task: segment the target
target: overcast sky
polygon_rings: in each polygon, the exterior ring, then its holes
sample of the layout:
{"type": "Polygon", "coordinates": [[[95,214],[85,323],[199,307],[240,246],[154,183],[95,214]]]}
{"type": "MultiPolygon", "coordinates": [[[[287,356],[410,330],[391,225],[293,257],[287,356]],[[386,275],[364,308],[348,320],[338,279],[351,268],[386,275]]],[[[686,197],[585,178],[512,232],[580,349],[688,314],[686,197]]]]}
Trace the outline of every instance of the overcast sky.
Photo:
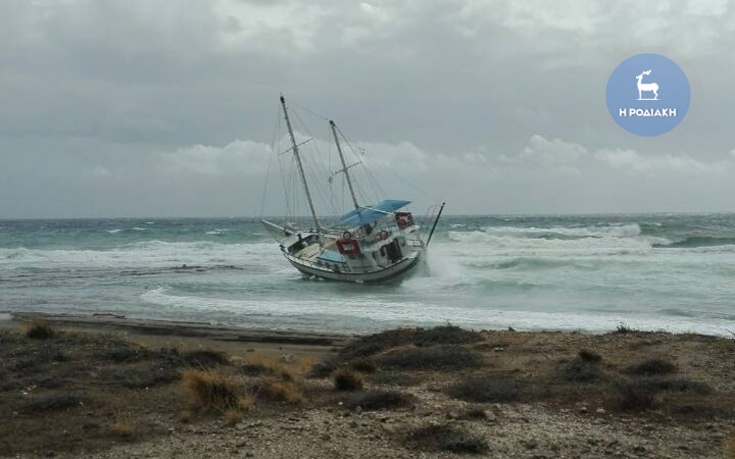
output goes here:
{"type": "Polygon", "coordinates": [[[197,216],[258,216],[280,93],[306,107],[334,118],[356,147],[365,149],[366,162],[389,167],[427,194],[393,183],[386,189],[421,206],[446,199],[451,213],[581,213],[675,211],[735,211],[735,3],[721,0],[491,1],[373,0],[369,2],[245,0],[3,0],[0,21],[0,218],[35,217],[197,216]],[[639,138],[618,128],[605,107],[605,87],[610,73],[624,58],[644,52],[661,53],[677,62],[687,74],[693,91],[690,112],[675,130],[656,138],[639,138]]]}

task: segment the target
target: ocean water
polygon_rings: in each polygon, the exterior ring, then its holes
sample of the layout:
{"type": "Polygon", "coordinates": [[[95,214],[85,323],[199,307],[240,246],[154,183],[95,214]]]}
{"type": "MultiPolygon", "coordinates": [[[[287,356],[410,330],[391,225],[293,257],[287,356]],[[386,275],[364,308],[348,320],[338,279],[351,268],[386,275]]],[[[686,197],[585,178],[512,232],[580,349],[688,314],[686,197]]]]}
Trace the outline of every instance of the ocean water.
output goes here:
{"type": "Polygon", "coordinates": [[[62,313],[120,313],[130,317],[210,322],[237,326],[320,331],[368,332],[398,326],[452,323],[473,328],[498,328],[608,331],[621,324],[636,328],[725,335],[735,332],[735,214],[657,214],[649,215],[537,216],[455,216],[442,219],[430,247],[426,270],[396,285],[352,285],[304,279],[288,264],[256,219],[132,219],[0,221],[0,311],[38,311],[62,313]]]}

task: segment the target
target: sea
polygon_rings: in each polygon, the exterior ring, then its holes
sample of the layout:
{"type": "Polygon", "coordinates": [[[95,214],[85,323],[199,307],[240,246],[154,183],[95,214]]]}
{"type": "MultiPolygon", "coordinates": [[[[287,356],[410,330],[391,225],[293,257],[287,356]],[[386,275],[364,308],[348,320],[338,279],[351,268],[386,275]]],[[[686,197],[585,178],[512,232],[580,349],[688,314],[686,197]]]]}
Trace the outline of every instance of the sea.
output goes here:
{"type": "Polygon", "coordinates": [[[0,220],[0,312],[31,311],[71,314],[120,314],[132,318],[201,322],[239,327],[326,332],[365,333],[401,326],[430,326],[449,323],[475,329],[572,330],[595,333],[625,328],[735,336],[735,214],[639,214],[631,215],[543,215],[447,216],[440,221],[430,245],[426,268],[395,285],[358,285],[306,279],[290,266],[256,218],[158,219],[0,220]]]}

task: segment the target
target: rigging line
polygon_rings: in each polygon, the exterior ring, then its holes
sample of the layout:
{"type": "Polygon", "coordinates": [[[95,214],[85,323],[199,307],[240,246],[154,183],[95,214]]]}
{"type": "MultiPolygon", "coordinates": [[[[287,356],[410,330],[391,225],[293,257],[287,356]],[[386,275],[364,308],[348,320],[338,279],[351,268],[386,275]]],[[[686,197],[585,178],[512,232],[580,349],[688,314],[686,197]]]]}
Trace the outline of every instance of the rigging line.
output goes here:
{"type": "Polygon", "coordinates": [[[270,145],[271,147],[266,174],[264,189],[261,204],[259,215],[259,219],[262,219],[263,217],[264,210],[270,175],[270,173],[273,157],[273,152],[276,151],[275,148],[276,137],[279,130],[280,122],[280,108],[278,108],[276,116],[276,120],[274,128],[272,140],[270,145]]]}
{"type": "MultiPolygon", "coordinates": [[[[314,161],[307,161],[307,169],[311,169],[310,173],[316,189],[322,200],[322,204],[327,208],[329,212],[335,213],[339,213],[339,206],[333,193],[325,193],[321,180],[317,180],[320,174],[324,177],[328,176],[329,171],[325,170],[326,165],[324,159],[324,153],[319,147],[317,141],[313,145],[315,153],[314,161]]],[[[297,112],[294,112],[294,116],[298,125],[302,127],[310,137],[315,138],[311,131],[301,118],[297,112]]]]}
{"type": "MultiPolygon", "coordinates": [[[[426,196],[432,197],[429,193],[420,188],[409,181],[396,172],[389,168],[388,167],[387,171],[403,182],[404,182],[412,188],[426,196]]],[[[356,154],[351,144],[347,139],[344,134],[339,128],[339,126],[336,126],[340,134],[353,152],[353,154],[356,154]]],[[[368,175],[373,178],[371,172],[367,171],[368,175]]]]}
{"type": "MultiPolygon", "coordinates": [[[[349,149],[356,158],[358,158],[358,164],[362,164],[362,168],[368,180],[370,187],[375,199],[375,203],[381,201],[381,195],[384,196],[386,195],[385,191],[375,177],[374,177],[365,163],[357,154],[351,142],[347,138],[339,126],[335,125],[340,135],[347,145],[349,149]]],[[[365,191],[361,189],[361,194],[364,195],[365,191]]],[[[367,198],[366,202],[372,200],[367,198]]]]}
{"type": "Polygon", "coordinates": [[[320,118],[321,118],[326,121],[330,121],[328,120],[330,119],[316,112],[298,104],[292,100],[290,98],[289,100],[289,104],[294,106],[311,114],[320,118]]]}

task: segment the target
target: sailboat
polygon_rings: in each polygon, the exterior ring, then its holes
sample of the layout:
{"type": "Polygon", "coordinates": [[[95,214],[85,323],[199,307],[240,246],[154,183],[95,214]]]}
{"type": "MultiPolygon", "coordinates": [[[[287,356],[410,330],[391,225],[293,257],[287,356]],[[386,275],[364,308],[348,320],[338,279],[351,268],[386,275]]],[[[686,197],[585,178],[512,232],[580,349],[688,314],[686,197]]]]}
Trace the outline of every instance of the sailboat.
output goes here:
{"type": "Polygon", "coordinates": [[[288,223],[281,225],[261,218],[261,223],[279,244],[282,254],[290,264],[308,278],[357,283],[386,283],[395,282],[416,271],[425,260],[428,247],[444,207],[443,202],[434,216],[429,217],[433,222],[428,237],[424,239],[422,227],[412,213],[405,210],[411,201],[398,199],[384,199],[378,202],[368,204],[358,202],[355,180],[351,171],[353,164],[347,164],[335,122],[329,119],[329,126],[341,164],[341,169],[336,172],[344,175],[353,208],[336,219],[320,218],[317,213],[312,196],[312,189],[305,173],[300,147],[306,142],[297,143],[285,98],[280,96],[280,108],[285,119],[291,146],[287,152],[291,154],[312,221],[311,227],[299,229],[288,223]],[[330,220],[330,224],[323,223],[330,220]]]}

